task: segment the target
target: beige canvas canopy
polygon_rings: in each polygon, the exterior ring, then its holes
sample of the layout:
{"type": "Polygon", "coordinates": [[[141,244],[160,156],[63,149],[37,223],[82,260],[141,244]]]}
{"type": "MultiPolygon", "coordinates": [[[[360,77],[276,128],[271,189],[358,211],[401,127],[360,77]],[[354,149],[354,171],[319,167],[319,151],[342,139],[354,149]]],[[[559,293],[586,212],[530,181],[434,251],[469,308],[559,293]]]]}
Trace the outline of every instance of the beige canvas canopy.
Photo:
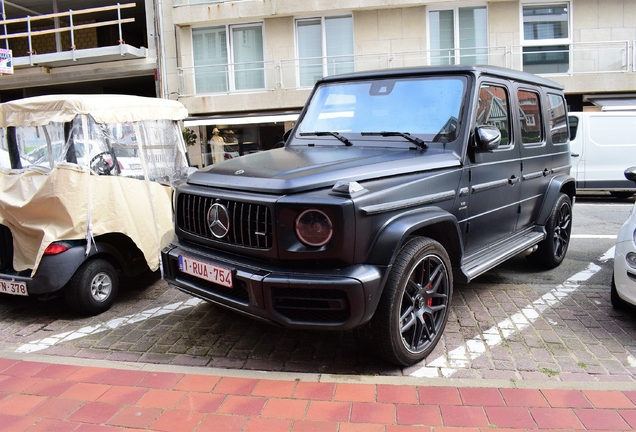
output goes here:
{"type": "Polygon", "coordinates": [[[90,114],[97,123],[117,123],[164,119],[173,120],[181,120],[187,117],[187,110],[180,102],[169,100],[123,95],[103,95],[50,95],[21,99],[0,104],[0,127],[15,126],[39,126],[54,122],[67,122],[73,120],[77,114],[90,114]]]}
{"type": "Polygon", "coordinates": [[[60,159],[46,163],[23,161],[23,167],[17,170],[0,164],[0,223],[11,230],[14,247],[14,269],[20,271],[31,269],[34,274],[47,247],[54,241],[86,239],[89,247],[98,236],[109,233],[121,233],[129,237],[142,251],[151,270],[156,270],[160,265],[160,251],[167,243],[172,233],[171,183],[188,174],[183,137],[177,121],[187,117],[187,111],[181,103],[169,100],[117,95],[56,95],[22,99],[0,104],[1,151],[8,152],[7,126],[20,127],[19,148],[23,150],[29,137],[37,136],[40,141],[46,140],[49,153],[56,148],[52,136],[64,140],[64,150],[57,153],[64,159],[68,146],[74,146],[78,152],[77,161],[73,163],[60,159]],[[113,149],[115,143],[134,151],[133,161],[138,165],[131,178],[117,171],[97,172],[89,164],[107,149],[113,149]],[[60,132],[65,122],[71,122],[73,127],[67,138],[60,132]]]}

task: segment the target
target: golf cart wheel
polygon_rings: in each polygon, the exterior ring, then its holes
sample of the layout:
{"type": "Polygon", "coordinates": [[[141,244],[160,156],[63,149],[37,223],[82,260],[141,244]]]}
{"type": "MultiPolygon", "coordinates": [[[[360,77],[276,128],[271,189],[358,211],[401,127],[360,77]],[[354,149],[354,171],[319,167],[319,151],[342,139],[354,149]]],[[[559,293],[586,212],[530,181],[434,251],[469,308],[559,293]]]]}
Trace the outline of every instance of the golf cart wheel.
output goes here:
{"type": "Polygon", "coordinates": [[[117,294],[119,282],[116,269],[108,261],[101,259],[93,259],[82,264],[72,277],[67,286],[65,295],[68,305],[77,312],[86,315],[97,315],[109,309],[113,303],[117,294]]]}

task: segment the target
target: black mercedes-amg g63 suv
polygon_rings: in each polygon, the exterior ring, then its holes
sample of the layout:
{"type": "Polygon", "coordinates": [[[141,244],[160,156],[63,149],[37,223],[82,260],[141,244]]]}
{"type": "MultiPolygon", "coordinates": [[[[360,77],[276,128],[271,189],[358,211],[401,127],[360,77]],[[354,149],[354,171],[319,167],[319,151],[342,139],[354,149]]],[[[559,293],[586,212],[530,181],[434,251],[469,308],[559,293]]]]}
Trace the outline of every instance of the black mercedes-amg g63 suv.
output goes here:
{"type": "Polygon", "coordinates": [[[315,86],[283,148],[243,156],[197,171],[175,194],[175,240],[163,252],[164,278],[175,288],[249,316],[289,328],[342,330],[358,328],[373,341],[373,347],[392,364],[407,365],[422,361],[438,343],[448,319],[454,280],[467,282],[521,252],[531,252],[528,259],[550,269],[562,263],[570,240],[574,183],[571,177],[567,109],[562,87],[554,82],[523,72],[487,66],[453,66],[364,72],[323,78],[315,86]]]}

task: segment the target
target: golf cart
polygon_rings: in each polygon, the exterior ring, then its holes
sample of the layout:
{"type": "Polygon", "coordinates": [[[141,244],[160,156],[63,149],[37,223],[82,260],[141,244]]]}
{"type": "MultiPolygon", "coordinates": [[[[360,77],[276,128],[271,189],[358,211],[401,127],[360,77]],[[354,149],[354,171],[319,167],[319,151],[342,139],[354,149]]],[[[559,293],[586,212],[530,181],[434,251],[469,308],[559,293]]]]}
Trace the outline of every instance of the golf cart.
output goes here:
{"type": "Polygon", "coordinates": [[[177,101],[121,95],[56,95],[27,98],[0,104],[0,293],[24,296],[47,296],[62,294],[73,309],[83,314],[92,315],[105,311],[112,305],[118,290],[120,275],[131,276],[160,269],[160,253],[172,234],[172,186],[186,179],[188,168],[180,121],[188,115],[185,107],[177,101]]]}

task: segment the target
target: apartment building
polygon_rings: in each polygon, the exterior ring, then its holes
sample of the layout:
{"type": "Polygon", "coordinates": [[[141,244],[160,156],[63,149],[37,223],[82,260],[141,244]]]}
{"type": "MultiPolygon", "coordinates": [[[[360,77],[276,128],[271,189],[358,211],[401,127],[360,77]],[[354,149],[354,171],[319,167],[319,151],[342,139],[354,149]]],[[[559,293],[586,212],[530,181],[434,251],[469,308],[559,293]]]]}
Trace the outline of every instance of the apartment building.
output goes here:
{"type": "Polygon", "coordinates": [[[107,0],[1,0],[2,18],[0,29],[0,49],[11,49],[13,73],[3,73],[0,77],[0,100],[4,101],[42,94],[83,93],[120,93],[155,97],[163,95],[160,70],[166,66],[161,55],[166,49],[161,38],[165,35],[171,43],[167,50],[174,52],[174,26],[154,17],[171,16],[172,8],[171,2],[163,7],[168,14],[154,14],[162,5],[161,0],[123,3],[107,0]],[[166,29],[160,32],[155,31],[156,24],[164,24],[166,29]]]}
{"type": "Polygon", "coordinates": [[[478,1],[404,0],[246,0],[239,1],[173,0],[171,15],[175,28],[177,67],[166,70],[169,93],[187,106],[191,117],[185,124],[199,136],[201,155],[197,155],[199,145],[191,153],[195,162],[203,166],[211,162],[209,142],[215,129],[228,145],[227,158],[238,149],[233,143],[249,143],[265,150],[275,146],[283,132],[292,125],[316,80],[325,75],[372,69],[447,64],[489,64],[527,71],[547,77],[565,86],[571,110],[625,108],[636,107],[636,0],[500,0],[478,1]]]}
{"type": "Polygon", "coordinates": [[[41,94],[60,93],[123,93],[179,99],[191,112],[185,126],[197,136],[196,144],[188,149],[193,163],[203,166],[213,162],[209,141],[223,139],[226,145],[225,157],[276,146],[297,117],[315,81],[323,76],[372,69],[451,64],[490,64],[537,73],[565,85],[570,110],[636,108],[636,0],[493,0],[489,1],[419,0],[147,0],[121,4],[102,0],[1,0],[3,14],[0,47],[13,50],[13,74],[0,75],[0,101],[41,94]]]}

